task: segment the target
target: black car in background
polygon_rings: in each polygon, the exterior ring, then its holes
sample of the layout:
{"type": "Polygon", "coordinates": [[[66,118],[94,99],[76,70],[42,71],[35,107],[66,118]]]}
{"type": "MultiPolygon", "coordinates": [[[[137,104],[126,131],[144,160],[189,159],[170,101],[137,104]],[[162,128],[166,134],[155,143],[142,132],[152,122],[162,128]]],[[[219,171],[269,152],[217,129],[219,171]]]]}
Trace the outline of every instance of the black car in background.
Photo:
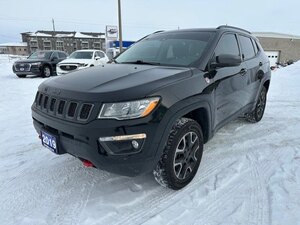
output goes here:
{"type": "Polygon", "coordinates": [[[13,71],[19,78],[23,78],[27,75],[36,75],[44,77],[50,77],[50,76],[55,74],[56,72],[56,65],[61,61],[67,58],[67,54],[65,52],[59,51],[37,51],[33,53],[27,58],[28,59],[16,61],[13,66],[13,71]]]}

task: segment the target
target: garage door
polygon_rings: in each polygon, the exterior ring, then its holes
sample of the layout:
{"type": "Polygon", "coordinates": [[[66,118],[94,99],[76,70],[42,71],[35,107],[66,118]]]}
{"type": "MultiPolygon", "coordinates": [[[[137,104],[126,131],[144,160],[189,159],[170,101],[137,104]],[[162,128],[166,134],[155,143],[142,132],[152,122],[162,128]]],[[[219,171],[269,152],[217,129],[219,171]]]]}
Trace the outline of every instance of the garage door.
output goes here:
{"type": "Polygon", "coordinates": [[[265,51],[265,52],[268,57],[270,61],[270,67],[272,66],[276,66],[276,63],[280,62],[279,61],[279,51],[265,51]]]}

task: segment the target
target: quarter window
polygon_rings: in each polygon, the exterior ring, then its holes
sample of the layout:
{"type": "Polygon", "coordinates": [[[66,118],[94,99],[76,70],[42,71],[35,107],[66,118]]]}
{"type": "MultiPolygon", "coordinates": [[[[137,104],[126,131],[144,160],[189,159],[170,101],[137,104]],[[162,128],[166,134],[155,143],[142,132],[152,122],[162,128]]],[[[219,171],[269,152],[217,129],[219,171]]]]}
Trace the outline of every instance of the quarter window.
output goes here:
{"type": "Polygon", "coordinates": [[[253,45],[251,39],[247,37],[243,36],[240,35],[239,37],[242,49],[243,56],[242,56],[244,60],[247,60],[253,58],[255,55],[255,53],[253,45]]]}
{"type": "Polygon", "coordinates": [[[238,55],[240,55],[239,49],[236,37],[236,35],[232,34],[227,34],[223,35],[218,44],[215,50],[215,57],[223,54],[238,55]]]}

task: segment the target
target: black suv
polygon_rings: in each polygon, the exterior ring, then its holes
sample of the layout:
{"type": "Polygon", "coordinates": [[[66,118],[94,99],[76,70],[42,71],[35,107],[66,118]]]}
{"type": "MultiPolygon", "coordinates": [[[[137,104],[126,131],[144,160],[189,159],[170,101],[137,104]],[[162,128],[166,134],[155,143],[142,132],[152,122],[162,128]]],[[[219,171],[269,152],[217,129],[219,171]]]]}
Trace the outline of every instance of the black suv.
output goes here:
{"type": "Polygon", "coordinates": [[[156,180],[162,185],[176,190],[186,186],[194,177],[201,161],[203,146],[214,134],[218,129],[239,116],[244,116],[249,122],[259,122],[263,117],[270,80],[270,70],[269,61],[257,39],[248,32],[238,28],[221,26],[215,29],[191,29],[154,33],[142,39],[117,57],[113,63],[80,71],[64,76],[45,81],[39,87],[32,109],[32,114],[34,126],[40,136],[43,145],[57,154],[69,153],[82,161],[87,166],[92,166],[122,175],[133,176],[152,171],[156,180]]]}
{"type": "Polygon", "coordinates": [[[50,77],[50,76],[55,74],[56,72],[56,65],[61,61],[67,58],[67,54],[61,51],[37,51],[33,53],[27,58],[28,59],[16,61],[13,65],[13,71],[19,78],[23,78],[27,75],[38,75],[44,77],[50,77]]]}

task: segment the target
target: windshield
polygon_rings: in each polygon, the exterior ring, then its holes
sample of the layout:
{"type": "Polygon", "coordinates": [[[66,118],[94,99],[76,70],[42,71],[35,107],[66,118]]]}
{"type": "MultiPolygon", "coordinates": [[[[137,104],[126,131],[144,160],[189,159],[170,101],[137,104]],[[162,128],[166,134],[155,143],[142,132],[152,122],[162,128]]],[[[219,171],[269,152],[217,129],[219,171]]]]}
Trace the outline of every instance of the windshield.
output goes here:
{"type": "Polygon", "coordinates": [[[74,59],[92,59],[93,56],[93,52],[91,51],[85,51],[83,52],[73,52],[69,57],[69,58],[74,59]]]}
{"type": "Polygon", "coordinates": [[[31,54],[28,58],[31,59],[50,59],[50,57],[52,53],[53,52],[38,51],[39,52],[35,52],[31,54]]]}
{"type": "Polygon", "coordinates": [[[201,32],[178,32],[155,34],[150,36],[135,44],[120,55],[115,59],[116,63],[124,63],[155,64],[159,65],[180,66],[184,66],[186,67],[198,61],[202,55],[209,42],[212,38],[215,32],[201,32]]]}

